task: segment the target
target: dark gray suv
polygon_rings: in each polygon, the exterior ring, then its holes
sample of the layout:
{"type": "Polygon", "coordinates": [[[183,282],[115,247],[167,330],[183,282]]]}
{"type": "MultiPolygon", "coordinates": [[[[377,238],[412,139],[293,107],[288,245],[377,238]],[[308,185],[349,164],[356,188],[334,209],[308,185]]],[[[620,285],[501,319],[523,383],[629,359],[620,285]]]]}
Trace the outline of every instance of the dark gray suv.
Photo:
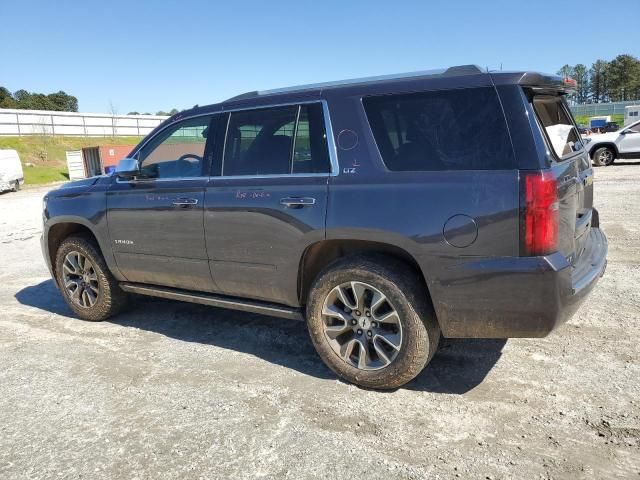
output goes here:
{"type": "Polygon", "coordinates": [[[305,320],[312,340],[323,361],[340,377],[366,387],[395,388],[414,378],[435,354],[440,337],[474,338],[542,337],[569,318],[605,270],[607,246],[593,202],[593,180],[591,164],[563,97],[571,87],[562,78],[530,72],[488,73],[470,65],[436,71],[363,79],[244,94],[221,103],[180,112],[155,129],[120,164],[115,174],[70,183],[45,196],[43,251],[55,282],[73,311],[84,320],[103,320],[124,309],[129,292],[305,320]]]}

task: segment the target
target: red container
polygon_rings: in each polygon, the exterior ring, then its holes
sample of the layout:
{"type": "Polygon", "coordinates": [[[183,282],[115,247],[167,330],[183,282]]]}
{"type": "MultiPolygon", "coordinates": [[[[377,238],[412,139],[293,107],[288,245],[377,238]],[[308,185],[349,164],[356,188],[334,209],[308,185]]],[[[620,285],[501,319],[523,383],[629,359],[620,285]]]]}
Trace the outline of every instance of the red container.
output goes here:
{"type": "Polygon", "coordinates": [[[99,147],[100,157],[103,170],[107,167],[112,166],[116,166],[119,161],[127,156],[133,149],[135,145],[119,145],[115,146],[103,146],[99,147]]]}
{"type": "Polygon", "coordinates": [[[86,147],[82,149],[83,162],[86,176],[89,177],[106,173],[110,173],[115,167],[121,159],[126,157],[133,149],[134,145],[118,145],[114,146],[104,146],[86,147]]]}

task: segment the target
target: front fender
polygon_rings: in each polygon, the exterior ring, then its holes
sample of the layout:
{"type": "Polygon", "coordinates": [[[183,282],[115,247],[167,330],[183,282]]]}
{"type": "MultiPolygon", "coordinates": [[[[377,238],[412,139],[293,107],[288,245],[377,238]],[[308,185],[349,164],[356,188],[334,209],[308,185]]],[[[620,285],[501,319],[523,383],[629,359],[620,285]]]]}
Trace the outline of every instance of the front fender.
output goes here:
{"type": "Polygon", "coordinates": [[[123,281],[124,277],[119,271],[112,251],[107,221],[106,208],[106,190],[109,184],[97,184],[88,189],[71,188],[55,190],[45,196],[45,206],[43,214],[43,233],[42,246],[46,262],[50,264],[54,252],[50,252],[51,238],[52,231],[56,231],[62,225],[70,225],[68,231],[73,232],[72,225],[77,225],[91,233],[95,238],[108,267],[118,281],[123,281]]]}

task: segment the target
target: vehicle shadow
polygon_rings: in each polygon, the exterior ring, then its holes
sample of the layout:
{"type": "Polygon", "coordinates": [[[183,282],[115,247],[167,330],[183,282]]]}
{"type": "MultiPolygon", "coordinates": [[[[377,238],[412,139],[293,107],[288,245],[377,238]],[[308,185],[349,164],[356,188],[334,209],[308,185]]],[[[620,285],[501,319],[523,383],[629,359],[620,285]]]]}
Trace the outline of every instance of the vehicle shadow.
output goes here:
{"type": "MultiPolygon", "coordinates": [[[[260,315],[147,297],[135,296],[132,309],[109,320],[109,322],[123,326],[145,330],[183,341],[199,343],[250,354],[269,362],[323,379],[337,378],[319,359],[310,340],[304,323],[260,315]]],[[[480,384],[500,358],[506,340],[443,340],[440,349],[430,364],[418,377],[403,388],[434,393],[463,394],[480,384]]],[[[64,316],[75,316],[50,279],[37,285],[25,287],[14,295],[19,303],[64,316]]]]}
{"type": "Polygon", "coordinates": [[[625,159],[616,159],[612,166],[615,166],[640,165],[640,160],[633,159],[629,160],[625,159]]]}

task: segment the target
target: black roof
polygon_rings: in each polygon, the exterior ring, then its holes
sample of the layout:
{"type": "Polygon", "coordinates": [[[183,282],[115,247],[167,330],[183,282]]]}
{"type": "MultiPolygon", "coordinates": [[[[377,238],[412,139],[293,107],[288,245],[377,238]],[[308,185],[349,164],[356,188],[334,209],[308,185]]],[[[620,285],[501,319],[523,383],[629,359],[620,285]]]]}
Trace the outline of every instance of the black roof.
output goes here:
{"type": "Polygon", "coordinates": [[[486,73],[478,65],[463,65],[461,66],[455,66],[444,69],[410,72],[406,73],[385,75],[342,80],[274,89],[262,91],[255,91],[249,92],[232,97],[221,103],[235,102],[241,100],[256,98],[267,95],[271,95],[283,93],[298,93],[313,90],[323,90],[331,88],[337,88],[356,85],[378,83],[389,83],[398,80],[413,78],[414,79],[442,78],[465,75],[470,75],[486,73]]]}
{"type": "Polygon", "coordinates": [[[245,105],[258,105],[276,102],[295,102],[307,98],[319,98],[322,94],[330,91],[338,93],[342,90],[375,86],[379,89],[392,89],[394,85],[427,81],[436,81],[440,82],[456,78],[457,85],[467,77],[475,79],[474,84],[482,83],[499,85],[516,84],[561,90],[567,89],[562,77],[529,71],[518,71],[510,72],[482,70],[478,65],[461,65],[442,69],[352,79],[259,91],[253,91],[234,96],[220,103],[197,107],[178,113],[168,121],[174,121],[184,116],[202,113],[221,111],[245,105]]]}

